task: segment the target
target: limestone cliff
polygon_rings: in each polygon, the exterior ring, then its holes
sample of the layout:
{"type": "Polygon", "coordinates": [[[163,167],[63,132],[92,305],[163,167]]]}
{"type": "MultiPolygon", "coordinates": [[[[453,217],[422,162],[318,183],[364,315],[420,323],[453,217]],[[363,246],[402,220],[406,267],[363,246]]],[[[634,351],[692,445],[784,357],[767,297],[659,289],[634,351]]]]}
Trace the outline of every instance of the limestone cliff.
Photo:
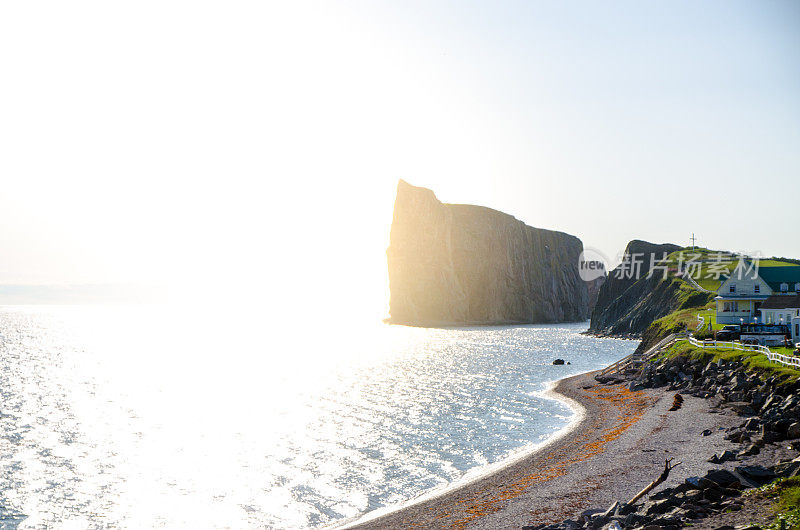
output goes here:
{"type": "Polygon", "coordinates": [[[486,207],[440,203],[431,190],[413,186],[401,180],[398,186],[387,256],[390,282],[390,320],[395,323],[422,325],[559,322],[585,320],[588,316],[588,290],[578,274],[578,260],[583,248],[580,239],[564,233],[530,227],[509,215],[486,207]]]}

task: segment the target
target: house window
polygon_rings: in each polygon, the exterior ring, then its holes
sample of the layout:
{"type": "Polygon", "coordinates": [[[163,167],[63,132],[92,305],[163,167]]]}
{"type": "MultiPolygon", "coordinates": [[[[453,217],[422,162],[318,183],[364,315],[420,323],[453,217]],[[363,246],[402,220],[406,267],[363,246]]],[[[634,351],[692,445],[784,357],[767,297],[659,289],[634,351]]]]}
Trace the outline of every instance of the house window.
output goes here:
{"type": "Polygon", "coordinates": [[[758,284],[757,283],[754,287],[754,293],[760,293],[760,285],[758,284]]]}
{"type": "Polygon", "coordinates": [[[795,335],[796,337],[800,336],[800,324],[796,323],[795,326],[795,335]]]}
{"type": "Polygon", "coordinates": [[[786,283],[782,283],[780,286],[780,291],[783,292],[788,292],[788,284],[786,283]]]}
{"type": "Polygon", "coordinates": [[[735,302],[726,302],[725,305],[725,311],[728,312],[738,312],[739,308],[738,307],[738,302],[733,301],[735,302]]]}
{"type": "Polygon", "coordinates": [[[800,292],[800,282],[796,282],[794,288],[795,292],[800,292]]]}
{"type": "Polygon", "coordinates": [[[729,292],[731,293],[735,293],[736,292],[736,288],[735,284],[730,284],[729,288],[729,292]]]}

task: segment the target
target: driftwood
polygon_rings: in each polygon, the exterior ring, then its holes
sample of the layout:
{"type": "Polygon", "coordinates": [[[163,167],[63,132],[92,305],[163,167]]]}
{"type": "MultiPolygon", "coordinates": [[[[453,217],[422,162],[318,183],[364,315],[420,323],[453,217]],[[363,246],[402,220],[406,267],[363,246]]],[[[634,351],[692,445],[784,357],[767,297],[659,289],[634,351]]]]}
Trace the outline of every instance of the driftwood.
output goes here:
{"type": "Polygon", "coordinates": [[[671,463],[673,459],[666,459],[664,470],[658,478],[652,482],[630,500],[627,504],[631,505],[635,504],[638,500],[663,482],[667,479],[671,470],[681,464],[681,462],[672,465],[671,463]]]}

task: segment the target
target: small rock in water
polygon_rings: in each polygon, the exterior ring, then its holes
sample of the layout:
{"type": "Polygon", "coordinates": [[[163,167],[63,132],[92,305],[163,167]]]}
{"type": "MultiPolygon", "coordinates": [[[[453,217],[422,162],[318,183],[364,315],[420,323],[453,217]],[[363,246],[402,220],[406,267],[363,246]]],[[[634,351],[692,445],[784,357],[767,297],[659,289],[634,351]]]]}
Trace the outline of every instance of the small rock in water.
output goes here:
{"type": "Polygon", "coordinates": [[[562,359],[555,359],[552,364],[555,365],[564,365],[565,363],[566,362],[562,359]]]}

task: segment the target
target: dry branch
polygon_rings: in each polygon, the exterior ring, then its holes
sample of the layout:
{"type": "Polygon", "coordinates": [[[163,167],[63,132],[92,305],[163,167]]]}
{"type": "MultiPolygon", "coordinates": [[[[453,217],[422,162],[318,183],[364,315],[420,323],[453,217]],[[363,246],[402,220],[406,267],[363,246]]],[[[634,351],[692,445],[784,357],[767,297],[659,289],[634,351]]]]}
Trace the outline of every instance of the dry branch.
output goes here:
{"type": "Polygon", "coordinates": [[[639,499],[662,483],[667,479],[671,470],[681,464],[680,462],[673,465],[671,463],[673,459],[666,459],[664,470],[658,478],[652,482],[630,500],[627,504],[632,505],[636,503],[639,499]]]}

